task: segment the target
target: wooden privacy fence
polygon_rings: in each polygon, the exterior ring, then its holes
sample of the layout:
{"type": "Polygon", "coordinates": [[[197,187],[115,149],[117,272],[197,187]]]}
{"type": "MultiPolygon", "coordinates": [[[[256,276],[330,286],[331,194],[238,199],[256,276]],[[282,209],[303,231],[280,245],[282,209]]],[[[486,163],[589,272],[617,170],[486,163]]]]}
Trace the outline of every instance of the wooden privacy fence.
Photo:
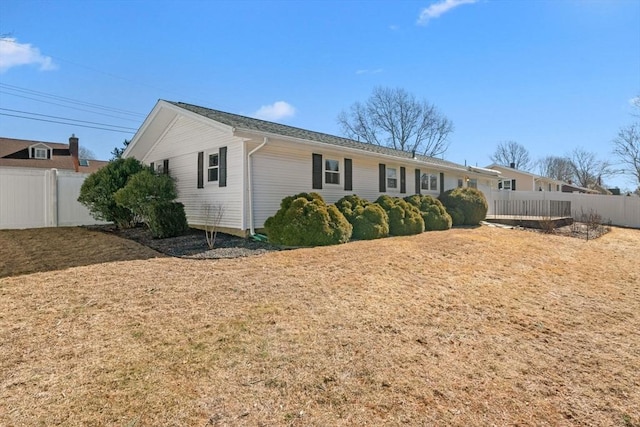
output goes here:
{"type": "Polygon", "coordinates": [[[571,217],[571,201],[549,200],[493,200],[493,215],[517,216],[552,217],[571,217]]]}

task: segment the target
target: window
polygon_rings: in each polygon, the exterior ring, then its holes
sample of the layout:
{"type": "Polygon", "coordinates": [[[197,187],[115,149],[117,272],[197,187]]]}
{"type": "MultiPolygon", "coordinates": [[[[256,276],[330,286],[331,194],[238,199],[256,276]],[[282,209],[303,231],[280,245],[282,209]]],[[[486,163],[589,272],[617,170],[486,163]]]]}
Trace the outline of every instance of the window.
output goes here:
{"type": "Polygon", "coordinates": [[[397,188],[397,169],[393,168],[387,168],[386,171],[386,183],[388,188],[397,188]]]}
{"type": "Polygon", "coordinates": [[[39,159],[47,159],[48,155],[48,150],[44,148],[35,148],[34,151],[34,158],[39,159]]]}
{"type": "Polygon", "coordinates": [[[473,178],[468,180],[468,187],[471,188],[477,189],[477,179],[473,178]]]}
{"type": "Polygon", "coordinates": [[[423,190],[430,191],[437,191],[438,189],[438,179],[437,174],[423,173],[421,176],[421,184],[420,188],[423,190]]]}
{"type": "Polygon", "coordinates": [[[501,186],[502,187],[498,187],[506,190],[511,190],[511,180],[504,180],[500,182],[501,186]]]}
{"type": "Polygon", "coordinates": [[[327,159],[325,162],[325,183],[330,184],[340,184],[339,160],[331,160],[327,159]]]}
{"type": "Polygon", "coordinates": [[[219,154],[215,153],[216,154],[210,154],[209,156],[208,169],[208,181],[210,182],[214,181],[218,181],[219,173],[219,154]]]}
{"type": "Polygon", "coordinates": [[[458,188],[462,188],[463,186],[463,180],[462,178],[458,178],[457,186],[458,188]]]}
{"type": "Polygon", "coordinates": [[[89,161],[86,159],[79,159],[79,166],[81,166],[88,167],[89,165],[89,161]]]}

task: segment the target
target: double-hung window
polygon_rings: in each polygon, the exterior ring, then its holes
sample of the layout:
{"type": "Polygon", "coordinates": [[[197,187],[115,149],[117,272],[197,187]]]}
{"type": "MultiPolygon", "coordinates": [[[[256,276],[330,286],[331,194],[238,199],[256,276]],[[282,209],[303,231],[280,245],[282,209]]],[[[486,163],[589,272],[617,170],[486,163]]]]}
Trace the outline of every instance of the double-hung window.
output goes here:
{"type": "Polygon", "coordinates": [[[438,178],[437,174],[433,173],[423,173],[421,176],[421,190],[430,191],[438,191],[438,178]]]}
{"type": "Polygon", "coordinates": [[[511,180],[503,180],[502,183],[502,189],[507,190],[511,190],[511,180]]]}
{"type": "Polygon", "coordinates": [[[340,184],[340,180],[339,161],[335,160],[325,159],[325,184],[340,184]]]}
{"type": "Polygon", "coordinates": [[[47,159],[48,155],[48,150],[44,148],[35,148],[34,151],[34,158],[39,159],[47,159]]]}
{"type": "Polygon", "coordinates": [[[397,170],[396,168],[386,168],[386,178],[387,188],[394,188],[394,189],[398,187],[397,170]]]}
{"type": "Polygon", "coordinates": [[[213,182],[218,181],[219,177],[219,156],[218,152],[213,154],[209,154],[208,167],[208,182],[213,182]]]}

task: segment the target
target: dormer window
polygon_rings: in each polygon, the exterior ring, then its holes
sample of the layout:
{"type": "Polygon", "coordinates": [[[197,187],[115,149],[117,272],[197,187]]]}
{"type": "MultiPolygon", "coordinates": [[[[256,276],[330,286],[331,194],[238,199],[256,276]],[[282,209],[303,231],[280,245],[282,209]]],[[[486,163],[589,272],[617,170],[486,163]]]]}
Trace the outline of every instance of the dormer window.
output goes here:
{"type": "Polygon", "coordinates": [[[30,158],[37,159],[50,159],[52,154],[51,152],[51,148],[46,145],[42,144],[35,144],[29,148],[30,158]]]}

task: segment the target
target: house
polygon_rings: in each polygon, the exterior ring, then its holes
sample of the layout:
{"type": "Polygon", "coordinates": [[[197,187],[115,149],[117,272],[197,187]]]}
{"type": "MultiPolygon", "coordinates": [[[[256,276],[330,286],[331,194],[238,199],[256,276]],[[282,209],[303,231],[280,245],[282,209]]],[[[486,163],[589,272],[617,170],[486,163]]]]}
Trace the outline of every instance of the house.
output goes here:
{"type": "Polygon", "coordinates": [[[79,158],[79,139],[73,135],[69,139],[69,144],[67,144],[7,138],[0,137],[0,167],[11,167],[68,170],[77,172],[90,173],[94,172],[109,162],[104,161],[92,160],[79,158]]]}
{"type": "Polygon", "coordinates": [[[497,188],[499,172],[481,168],[463,166],[443,160],[419,155],[312,131],[178,102],[159,100],[123,153],[123,157],[133,157],[175,178],[179,201],[183,203],[190,227],[201,228],[212,222],[211,212],[224,212],[217,225],[221,231],[244,236],[262,227],[266,219],[277,212],[282,198],[302,192],[318,192],[330,204],[344,196],[355,194],[372,201],[384,194],[403,197],[414,194],[428,194],[436,196],[446,190],[457,187],[497,188]]]}
{"type": "Polygon", "coordinates": [[[498,185],[498,189],[512,191],[562,191],[562,186],[565,182],[527,172],[515,169],[515,164],[511,163],[509,167],[501,165],[495,164],[488,165],[487,168],[501,172],[502,176],[498,185]]]}

